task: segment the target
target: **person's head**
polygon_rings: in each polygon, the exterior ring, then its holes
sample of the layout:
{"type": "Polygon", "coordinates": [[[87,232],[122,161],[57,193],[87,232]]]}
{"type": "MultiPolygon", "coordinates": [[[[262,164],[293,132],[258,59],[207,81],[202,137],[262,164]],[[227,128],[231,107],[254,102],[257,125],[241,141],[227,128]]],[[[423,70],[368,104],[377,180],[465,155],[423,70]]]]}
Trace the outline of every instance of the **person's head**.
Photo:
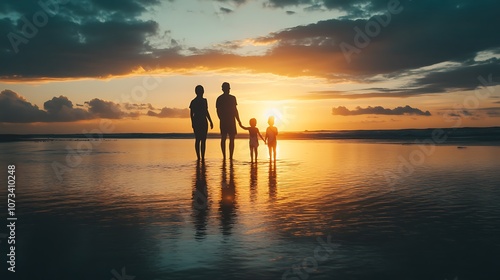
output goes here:
{"type": "Polygon", "coordinates": [[[268,119],[268,124],[271,126],[275,125],[274,124],[274,119],[275,121],[274,116],[270,116],[268,119]]]}
{"type": "Polygon", "coordinates": [[[202,97],[204,93],[204,89],[203,86],[199,85],[198,84],[195,88],[195,92],[197,96],[202,97]]]}
{"type": "Polygon", "coordinates": [[[249,123],[251,127],[255,127],[257,123],[257,120],[255,118],[251,118],[249,122],[249,123]]]}
{"type": "Polygon", "coordinates": [[[230,84],[228,82],[224,82],[222,85],[222,89],[223,93],[229,93],[230,91],[230,84]]]}

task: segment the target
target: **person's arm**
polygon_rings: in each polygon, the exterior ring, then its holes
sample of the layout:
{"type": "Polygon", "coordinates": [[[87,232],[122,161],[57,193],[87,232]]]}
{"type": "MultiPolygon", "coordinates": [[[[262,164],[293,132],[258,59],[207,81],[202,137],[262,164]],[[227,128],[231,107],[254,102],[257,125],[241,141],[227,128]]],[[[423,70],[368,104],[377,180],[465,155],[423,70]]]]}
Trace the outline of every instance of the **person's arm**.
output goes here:
{"type": "Polygon", "coordinates": [[[240,121],[239,113],[236,107],[235,117],[241,127],[242,126],[241,119],[240,121]]]}
{"type": "Polygon", "coordinates": [[[257,133],[264,142],[265,144],[266,142],[266,141],[263,137],[257,127],[257,133]]]}
{"type": "Polygon", "coordinates": [[[245,130],[249,130],[250,128],[251,127],[246,127],[241,124],[241,121],[239,124],[241,128],[245,130]]]}
{"type": "Polygon", "coordinates": [[[194,121],[193,123],[194,112],[192,108],[190,108],[190,116],[191,120],[192,128],[194,128],[194,121]]]}
{"type": "Polygon", "coordinates": [[[210,114],[208,110],[208,103],[206,100],[206,105],[207,109],[206,107],[207,119],[208,119],[210,124],[210,128],[213,129],[213,124],[210,114]]]}
{"type": "Polygon", "coordinates": [[[207,117],[209,121],[210,125],[210,128],[213,129],[213,123],[210,115],[208,111],[207,112],[207,117]]]}
{"type": "Polygon", "coordinates": [[[217,98],[216,103],[216,112],[219,119],[221,119],[221,115],[219,102],[219,98],[217,98]]]}
{"type": "Polygon", "coordinates": [[[236,96],[235,98],[234,96],[234,105],[235,113],[235,117],[238,122],[239,125],[242,126],[241,121],[240,119],[238,110],[236,106],[237,106],[236,96]]]}

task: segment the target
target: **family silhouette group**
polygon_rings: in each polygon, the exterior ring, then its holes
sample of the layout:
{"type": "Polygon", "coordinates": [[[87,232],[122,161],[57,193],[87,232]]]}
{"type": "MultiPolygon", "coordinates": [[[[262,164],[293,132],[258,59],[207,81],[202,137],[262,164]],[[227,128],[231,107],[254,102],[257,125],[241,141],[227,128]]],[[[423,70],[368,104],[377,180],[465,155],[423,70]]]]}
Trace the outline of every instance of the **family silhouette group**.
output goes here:
{"type": "MultiPolygon", "coordinates": [[[[257,161],[258,154],[259,136],[268,147],[270,160],[276,161],[276,151],[278,130],[274,125],[274,117],[269,117],[268,122],[269,126],[266,130],[265,137],[263,137],[256,125],[258,120],[251,118],[249,122],[250,126],[248,127],[242,125],[237,107],[237,102],[236,97],[230,94],[230,84],[225,81],[222,85],[222,94],[217,98],[216,103],[217,115],[220,121],[221,142],[220,143],[223,158],[226,159],[226,141],[229,137],[229,158],[233,159],[235,137],[237,133],[236,120],[240,127],[249,132],[249,144],[251,161],[257,161]]],[[[207,132],[208,134],[208,124],[210,124],[210,128],[213,129],[213,122],[209,112],[207,99],[203,97],[204,89],[200,84],[195,87],[196,97],[192,100],[189,107],[192,126],[195,136],[195,147],[196,155],[198,160],[204,160],[205,155],[207,132]]]]}

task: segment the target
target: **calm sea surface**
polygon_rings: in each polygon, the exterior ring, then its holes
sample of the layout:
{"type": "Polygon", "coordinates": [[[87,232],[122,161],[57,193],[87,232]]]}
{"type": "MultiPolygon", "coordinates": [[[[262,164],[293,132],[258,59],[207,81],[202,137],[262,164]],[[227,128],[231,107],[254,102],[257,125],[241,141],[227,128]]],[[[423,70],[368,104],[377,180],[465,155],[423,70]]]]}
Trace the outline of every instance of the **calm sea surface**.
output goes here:
{"type": "Polygon", "coordinates": [[[425,146],[330,140],[279,140],[277,163],[270,164],[265,146],[261,144],[258,164],[250,164],[247,140],[236,140],[235,160],[222,162],[218,140],[207,140],[207,158],[205,164],[197,164],[192,140],[158,139],[132,140],[25,142],[0,143],[1,195],[0,229],[1,269],[1,279],[90,279],[94,280],[215,279],[473,279],[500,279],[500,146],[425,146]],[[7,273],[7,167],[10,163],[16,165],[16,274],[7,273]]]}

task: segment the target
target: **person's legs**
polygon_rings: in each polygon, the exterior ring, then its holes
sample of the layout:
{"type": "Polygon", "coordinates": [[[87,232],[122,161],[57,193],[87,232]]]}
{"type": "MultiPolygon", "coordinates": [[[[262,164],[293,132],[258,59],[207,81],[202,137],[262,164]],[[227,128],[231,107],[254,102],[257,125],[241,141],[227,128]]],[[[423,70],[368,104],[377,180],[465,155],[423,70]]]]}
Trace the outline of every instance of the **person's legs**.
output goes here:
{"type": "Polygon", "coordinates": [[[255,161],[256,162],[257,160],[258,151],[257,153],[257,147],[252,147],[253,157],[253,158],[255,161]]]}
{"type": "Polygon", "coordinates": [[[201,157],[203,161],[205,158],[206,143],[206,139],[202,139],[201,142],[201,157]]]}
{"type": "Polygon", "coordinates": [[[225,146],[227,135],[223,133],[221,136],[221,144],[220,142],[221,149],[223,156],[224,160],[226,157],[226,148],[225,146]]]}
{"type": "Polygon", "coordinates": [[[195,140],[195,149],[198,161],[200,158],[200,140],[201,139],[197,138],[195,140]]]}
{"type": "Polygon", "coordinates": [[[272,147],[273,151],[273,158],[275,162],[276,160],[276,145],[275,145],[272,147]]]}
{"type": "Polygon", "coordinates": [[[235,136],[234,134],[230,134],[229,136],[230,140],[229,143],[230,155],[230,159],[233,159],[234,148],[234,144],[235,136]]]}
{"type": "Polygon", "coordinates": [[[202,160],[204,160],[205,156],[207,134],[208,130],[208,125],[205,121],[204,125],[205,124],[201,130],[199,135],[198,138],[200,142],[201,156],[202,160]]]}
{"type": "Polygon", "coordinates": [[[253,148],[250,144],[249,147],[251,159],[251,162],[253,162],[253,148]]]}
{"type": "Polygon", "coordinates": [[[254,147],[255,161],[257,161],[258,153],[258,147],[254,147]]]}

